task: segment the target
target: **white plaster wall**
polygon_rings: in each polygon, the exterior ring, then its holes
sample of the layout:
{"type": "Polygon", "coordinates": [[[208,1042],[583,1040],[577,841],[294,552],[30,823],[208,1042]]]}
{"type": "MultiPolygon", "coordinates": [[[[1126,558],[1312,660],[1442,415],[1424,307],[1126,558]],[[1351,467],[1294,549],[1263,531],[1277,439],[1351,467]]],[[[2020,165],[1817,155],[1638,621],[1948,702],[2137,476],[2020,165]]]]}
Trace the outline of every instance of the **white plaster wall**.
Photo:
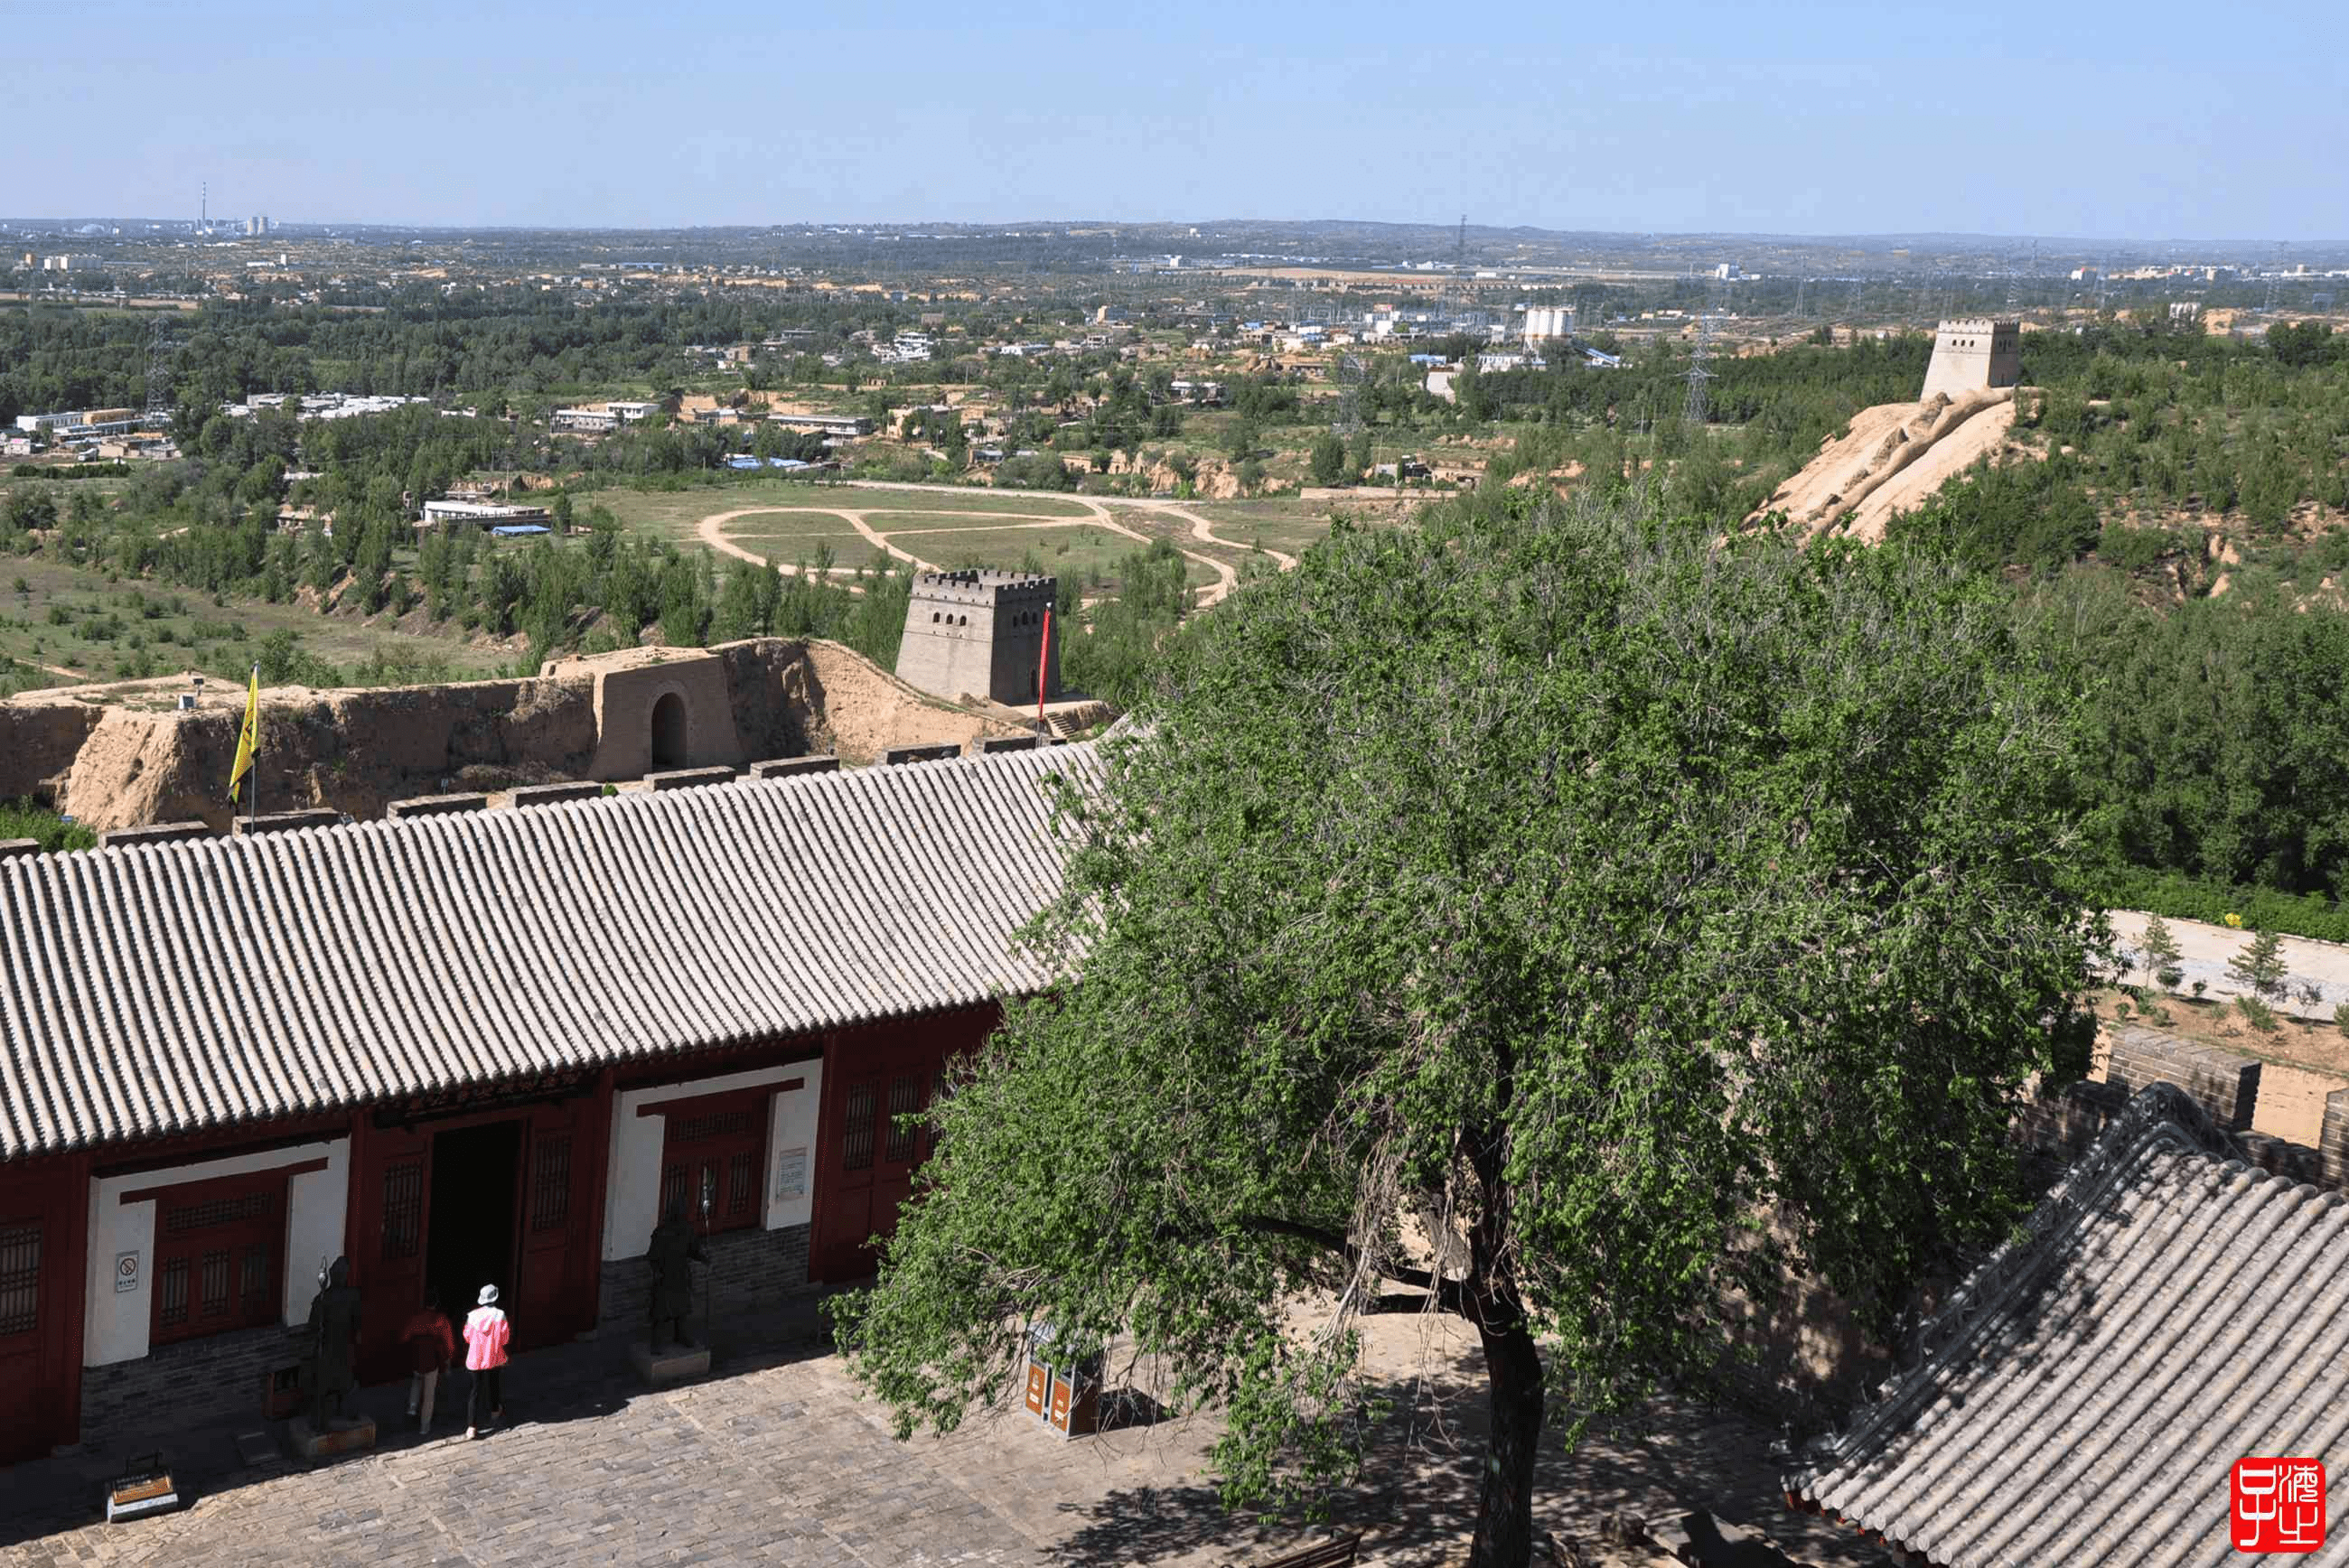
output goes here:
{"type": "Polygon", "coordinates": [[[805,1222],[812,1213],[815,1134],[822,1062],[811,1061],[624,1091],[615,1095],[602,1256],[606,1263],[641,1256],[658,1219],[659,1176],[667,1118],[659,1114],[639,1115],[640,1107],[805,1078],[803,1088],[776,1097],[771,1115],[764,1229],[805,1222]],[[778,1168],[786,1147],[804,1147],[808,1154],[806,1194],[788,1201],[776,1196],[778,1168]]]}
{"type": "Polygon", "coordinates": [[[123,1204],[121,1193],[251,1173],[325,1158],[327,1169],[299,1174],[289,1180],[282,1321],[291,1324],[307,1314],[320,1256],[329,1261],[343,1251],[348,1175],[348,1140],[345,1138],[126,1175],[94,1179],[90,1184],[88,1276],[86,1288],[85,1366],[93,1367],[143,1357],[150,1349],[156,1202],[123,1204]],[[139,1254],[140,1287],[126,1293],[114,1289],[117,1257],[127,1251],[139,1254]]]}
{"type": "Polygon", "coordinates": [[[822,1061],[811,1061],[793,1075],[805,1078],[803,1088],[774,1096],[768,1148],[764,1228],[771,1231],[811,1222],[816,1165],[818,1117],[821,1101],[822,1061]],[[783,1184],[787,1157],[797,1152],[798,1192],[786,1192],[783,1184]]]}

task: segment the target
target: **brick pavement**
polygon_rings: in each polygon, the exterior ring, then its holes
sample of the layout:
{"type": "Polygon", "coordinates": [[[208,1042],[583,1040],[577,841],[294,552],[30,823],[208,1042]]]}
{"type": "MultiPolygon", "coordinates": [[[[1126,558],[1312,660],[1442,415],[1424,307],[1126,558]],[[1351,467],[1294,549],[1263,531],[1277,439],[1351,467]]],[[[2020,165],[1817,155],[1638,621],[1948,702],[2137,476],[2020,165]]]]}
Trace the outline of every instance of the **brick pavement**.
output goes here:
{"type": "MultiPolygon", "coordinates": [[[[518,1359],[509,1377],[510,1426],[481,1441],[420,1439],[398,1429],[400,1388],[367,1391],[384,1439],[376,1453],[313,1466],[284,1458],[240,1468],[228,1428],[184,1438],[171,1452],[197,1500],[186,1512],[115,1526],[92,1522],[98,1477],[119,1469],[119,1459],[47,1461],[0,1473],[0,1568],[131,1564],[212,1565],[645,1564],[771,1563],[860,1568],[959,1563],[1097,1568],[1127,1563],[1206,1568],[1278,1552],[1300,1540],[1298,1525],[1256,1526],[1221,1511],[1204,1465],[1216,1429],[1209,1419],[1174,1419],[1063,1441],[1020,1413],[982,1416],[950,1436],[900,1444],[820,1342],[733,1346],[719,1336],[719,1377],[657,1393],[636,1385],[615,1343],[577,1345],[518,1359]]],[[[1811,1562],[1858,1565],[1883,1561],[1830,1526],[1777,1512],[1774,1475],[1756,1429],[1742,1420],[1666,1406],[1646,1437],[1588,1441],[1580,1453],[1547,1461],[1540,1522],[1566,1532],[1616,1507],[1657,1515],[1676,1501],[1759,1522],[1811,1562]]],[[[1432,1565],[1464,1546],[1479,1444],[1472,1344],[1381,1320],[1373,1326],[1372,1368],[1388,1377],[1420,1444],[1389,1455],[1340,1506],[1350,1522],[1374,1530],[1372,1561],[1432,1565]]]]}

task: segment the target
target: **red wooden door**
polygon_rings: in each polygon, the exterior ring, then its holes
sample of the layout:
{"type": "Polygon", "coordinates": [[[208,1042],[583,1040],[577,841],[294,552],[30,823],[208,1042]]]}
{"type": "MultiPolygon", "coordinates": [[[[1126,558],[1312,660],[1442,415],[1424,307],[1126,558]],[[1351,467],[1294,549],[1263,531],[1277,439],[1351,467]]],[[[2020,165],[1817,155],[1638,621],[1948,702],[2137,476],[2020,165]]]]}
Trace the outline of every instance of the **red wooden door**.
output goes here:
{"type": "Polygon", "coordinates": [[[561,1343],[593,1326],[595,1307],[595,1290],[587,1276],[587,1260],[594,1248],[590,1191],[593,1172],[592,1130],[585,1111],[597,1102],[587,1099],[534,1107],[525,1125],[520,1187],[515,1299],[509,1312],[518,1348],[561,1343]]]}
{"type": "Polygon", "coordinates": [[[846,1044],[833,1070],[811,1256],[811,1274],[814,1279],[839,1281],[872,1274],[879,1256],[870,1240],[893,1233],[899,1208],[911,1192],[914,1173],[926,1151],[926,1134],[900,1119],[924,1109],[947,1049],[943,1043],[916,1039],[846,1044]]]}
{"type": "Polygon", "coordinates": [[[47,1216],[37,1212],[0,1217],[0,1464],[47,1455],[53,1443],[62,1440],[45,1418],[49,1396],[44,1352],[52,1314],[58,1308],[55,1282],[65,1262],[56,1232],[47,1216]]]}
{"type": "MultiPolygon", "coordinates": [[[[410,1362],[398,1336],[423,1298],[430,1188],[430,1139],[423,1130],[366,1129],[354,1159],[353,1222],[347,1243],[353,1267],[353,1283],[362,1290],[357,1374],[362,1384],[390,1381],[407,1373],[410,1362]]],[[[301,1287],[295,1292],[297,1315],[315,1289],[316,1259],[289,1257],[286,1268],[301,1287]]],[[[454,1323],[462,1321],[463,1306],[444,1303],[454,1323]]]]}

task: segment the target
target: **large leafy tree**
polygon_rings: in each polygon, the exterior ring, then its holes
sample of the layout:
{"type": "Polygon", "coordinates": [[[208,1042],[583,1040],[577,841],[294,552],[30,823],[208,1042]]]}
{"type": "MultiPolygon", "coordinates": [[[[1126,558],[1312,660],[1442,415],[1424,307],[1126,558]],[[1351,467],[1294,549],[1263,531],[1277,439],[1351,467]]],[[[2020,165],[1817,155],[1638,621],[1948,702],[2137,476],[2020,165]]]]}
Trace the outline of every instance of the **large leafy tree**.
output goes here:
{"type": "Polygon", "coordinates": [[[1130,1345],[1181,1405],[1226,1410],[1216,1458],[1228,1499],[1284,1501],[1343,1470],[1363,1433],[1355,1315],[1399,1309],[1456,1314],[1478,1335],[1488,1372],[1491,1430],[1472,1563],[1513,1568],[1528,1561],[1536,1448],[1555,1410],[1565,1435],[1722,1363],[1723,1298],[1808,1264],[1883,1322],[1934,1255],[1992,1235],[2021,1203],[2005,1129],[2028,1074],[2085,1062],[2082,978],[2100,926],[2065,889],[2078,846],[2074,703],[2013,646],[2008,600],[1997,584],[1907,551],[1714,542],[1614,511],[1463,505],[1394,531],[1337,531],[1290,574],[1254,584],[1175,639],[1136,734],[1110,742],[1105,774],[1070,796],[1076,841],[1061,906],[1044,924],[1071,975],[1050,996],[1019,1006],[937,1115],[943,1150],[885,1251],[877,1284],[840,1313],[854,1366],[910,1433],[1006,1396],[1025,1327],[1048,1319],[1071,1341],[1130,1345]],[[1296,1332],[1300,1303],[1328,1315],[1322,1332],[1296,1332]]]}

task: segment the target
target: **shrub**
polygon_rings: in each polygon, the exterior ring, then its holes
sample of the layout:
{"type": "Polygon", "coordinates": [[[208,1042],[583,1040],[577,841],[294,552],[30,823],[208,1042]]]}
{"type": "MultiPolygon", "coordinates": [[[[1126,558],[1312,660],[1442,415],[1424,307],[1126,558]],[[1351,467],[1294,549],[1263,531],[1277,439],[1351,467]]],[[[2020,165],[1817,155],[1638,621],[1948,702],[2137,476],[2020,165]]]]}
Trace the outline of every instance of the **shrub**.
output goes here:
{"type": "Polygon", "coordinates": [[[2265,1003],[2251,995],[2237,997],[2235,1005],[2241,1016],[2255,1028],[2265,1033],[2274,1033],[2280,1026],[2276,1016],[2265,1003]]]}
{"type": "Polygon", "coordinates": [[[2333,1021],[2338,1028],[2345,1035],[2349,1035],[2349,1002],[2344,1002],[2334,1008],[2333,1015],[2333,1021]]]}

